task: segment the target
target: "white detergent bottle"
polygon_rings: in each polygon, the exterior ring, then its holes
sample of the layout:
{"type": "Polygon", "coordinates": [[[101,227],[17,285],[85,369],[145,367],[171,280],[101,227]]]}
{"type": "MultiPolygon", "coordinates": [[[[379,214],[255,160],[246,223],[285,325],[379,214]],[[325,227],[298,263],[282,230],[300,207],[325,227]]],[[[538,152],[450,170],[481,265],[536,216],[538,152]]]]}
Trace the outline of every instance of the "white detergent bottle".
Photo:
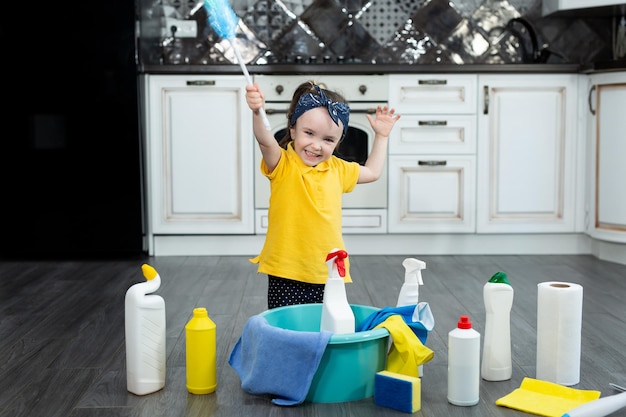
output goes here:
{"type": "Polygon", "coordinates": [[[480,334],[472,328],[472,324],[468,316],[460,316],[457,327],[448,333],[448,389],[447,398],[449,403],[459,406],[472,406],[478,404],[479,400],[480,374],[480,334]]]}
{"type": "Polygon", "coordinates": [[[320,327],[320,331],[328,331],[337,334],[347,334],[355,332],[355,319],[354,314],[347,300],[344,278],[345,274],[344,260],[347,256],[347,252],[343,250],[333,249],[328,255],[326,261],[329,273],[324,290],[322,310],[320,327]]]}
{"type": "Polygon", "coordinates": [[[481,369],[481,375],[484,380],[491,381],[501,381],[511,379],[512,373],[511,343],[510,334],[510,313],[513,303],[514,291],[508,280],[507,275],[503,272],[497,272],[485,285],[483,289],[484,302],[486,313],[483,353],[481,369]]]}
{"type": "Polygon", "coordinates": [[[155,392],[163,388],[165,384],[166,364],[166,325],[164,300],[161,296],[150,294],[159,289],[161,282],[160,276],[152,266],[143,263],[142,270],[146,282],[138,283],[132,286],[127,290],[125,298],[125,335],[127,382],[127,391],[137,395],[143,395],[155,392]]]}
{"type": "Polygon", "coordinates": [[[418,304],[419,292],[419,286],[424,284],[421,273],[421,270],[426,268],[425,262],[414,258],[406,258],[402,264],[405,269],[405,281],[401,288],[397,302],[397,307],[418,304]]]}

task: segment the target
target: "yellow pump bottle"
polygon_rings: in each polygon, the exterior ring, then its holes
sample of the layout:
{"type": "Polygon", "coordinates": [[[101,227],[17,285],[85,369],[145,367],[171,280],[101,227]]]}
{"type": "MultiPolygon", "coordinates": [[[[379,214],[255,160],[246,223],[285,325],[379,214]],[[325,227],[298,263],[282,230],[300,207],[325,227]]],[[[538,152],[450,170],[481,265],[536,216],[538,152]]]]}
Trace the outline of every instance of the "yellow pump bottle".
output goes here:
{"type": "Polygon", "coordinates": [[[193,309],[193,316],[185,326],[186,338],[186,384],[188,392],[192,394],[208,394],[214,392],[217,386],[216,375],[216,324],[210,319],[206,308],[201,307],[193,309]]]}

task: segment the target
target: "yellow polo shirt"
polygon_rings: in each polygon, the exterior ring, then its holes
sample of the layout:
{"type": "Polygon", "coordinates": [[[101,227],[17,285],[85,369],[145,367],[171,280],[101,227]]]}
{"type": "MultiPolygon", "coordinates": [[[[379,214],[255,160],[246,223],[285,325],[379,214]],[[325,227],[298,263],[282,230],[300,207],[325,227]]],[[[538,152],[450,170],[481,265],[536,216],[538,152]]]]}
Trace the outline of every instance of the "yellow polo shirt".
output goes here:
{"type": "MultiPolygon", "coordinates": [[[[307,166],[294,151],[291,143],[287,150],[283,150],[280,160],[273,172],[269,173],[265,162],[261,162],[261,171],[270,181],[270,197],[267,234],[261,254],[249,261],[259,264],[257,272],[314,284],[325,284],[328,277],[326,257],[333,249],[345,249],[342,233],[342,195],[353,190],[357,183],[360,167],[357,162],[348,162],[334,156],[330,159],[314,167],[307,166]]],[[[345,260],[346,273],[345,282],[351,282],[348,256],[345,260]]]]}

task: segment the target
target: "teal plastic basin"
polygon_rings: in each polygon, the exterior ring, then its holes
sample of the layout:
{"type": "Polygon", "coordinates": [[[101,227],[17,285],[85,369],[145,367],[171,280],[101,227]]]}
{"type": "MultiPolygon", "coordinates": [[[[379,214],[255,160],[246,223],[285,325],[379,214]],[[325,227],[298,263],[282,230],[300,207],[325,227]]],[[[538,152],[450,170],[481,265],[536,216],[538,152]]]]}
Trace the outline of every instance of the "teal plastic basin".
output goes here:
{"type": "MultiPolygon", "coordinates": [[[[378,329],[348,334],[333,334],[325,351],[307,394],[306,401],[318,403],[331,403],[355,401],[373,396],[375,374],[385,368],[389,334],[385,328],[378,329]]],[[[322,303],[285,306],[273,309],[261,313],[272,326],[290,330],[319,332],[321,319],[322,303]]],[[[351,305],[357,326],[369,316],[380,309],[375,307],[360,305],[351,305]]]]}

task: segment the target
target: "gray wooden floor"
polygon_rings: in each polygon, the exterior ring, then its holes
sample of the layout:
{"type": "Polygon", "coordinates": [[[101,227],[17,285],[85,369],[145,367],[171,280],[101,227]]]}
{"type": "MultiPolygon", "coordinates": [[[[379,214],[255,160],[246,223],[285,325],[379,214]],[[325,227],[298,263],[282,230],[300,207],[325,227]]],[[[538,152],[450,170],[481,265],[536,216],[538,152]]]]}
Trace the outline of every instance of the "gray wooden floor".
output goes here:
{"type": "MultiPolygon", "coordinates": [[[[295,407],[274,406],[268,396],[253,396],[242,391],[239,378],[226,360],[248,317],[266,310],[266,276],[258,275],[246,257],[147,257],[137,259],[81,261],[0,261],[0,417],[205,416],[325,416],[398,416],[406,414],[374,405],[372,398],[337,404],[305,403],[295,407]],[[158,293],[165,299],[167,319],[167,371],[165,389],[145,396],[136,396],[126,391],[124,328],[124,295],[129,286],[143,280],[140,267],[143,262],[153,265],[162,277],[162,285],[158,293]],[[194,307],[206,307],[217,326],[218,387],[214,394],[198,396],[188,394],[185,387],[185,350],[184,327],[194,307]]],[[[422,384],[422,410],[414,415],[427,417],[470,416],[524,416],[530,414],[497,406],[494,401],[517,388],[525,376],[535,377],[537,284],[546,281],[563,281],[581,284],[584,288],[581,375],[580,383],[573,388],[600,390],[603,396],[617,394],[608,383],[626,385],[626,266],[597,260],[591,256],[351,256],[354,283],[346,286],[350,303],[382,307],[395,304],[404,274],[401,264],[405,257],[415,257],[427,263],[419,299],[429,303],[435,319],[435,327],[428,337],[427,345],[436,352],[434,359],[425,366],[422,384]],[[506,272],[515,291],[514,305],[511,313],[513,376],[510,381],[494,382],[481,381],[480,403],[472,407],[458,407],[448,404],[446,398],[447,332],[454,328],[460,315],[468,314],[482,335],[484,327],[483,285],[497,270],[506,272]]],[[[625,408],[613,416],[626,417],[625,408]]]]}

